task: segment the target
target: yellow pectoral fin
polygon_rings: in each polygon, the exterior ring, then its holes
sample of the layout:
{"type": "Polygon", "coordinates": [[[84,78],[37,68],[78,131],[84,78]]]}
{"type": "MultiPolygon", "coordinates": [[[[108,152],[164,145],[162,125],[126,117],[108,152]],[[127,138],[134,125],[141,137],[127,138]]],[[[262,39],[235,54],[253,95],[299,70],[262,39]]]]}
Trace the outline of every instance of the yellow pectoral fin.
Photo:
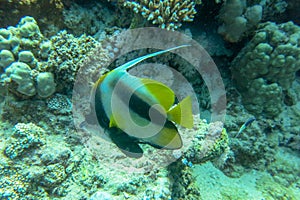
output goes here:
{"type": "Polygon", "coordinates": [[[160,132],[153,136],[149,138],[148,138],[144,140],[157,148],[162,148],[174,150],[172,149],[178,149],[182,147],[182,141],[181,137],[178,132],[177,128],[175,126],[172,122],[167,122],[167,124],[160,132]]]}
{"type": "Polygon", "coordinates": [[[115,127],[118,127],[116,122],[113,116],[110,117],[109,128],[115,127]]]}
{"type": "Polygon", "coordinates": [[[191,98],[192,97],[188,96],[185,98],[179,103],[177,105],[167,112],[168,118],[169,120],[173,121],[178,124],[184,127],[188,128],[192,128],[193,126],[193,120],[192,107],[192,103],[191,98]]]}
{"type": "Polygon", "coordinates": [[[149,92],[149,94],[153,96],[157,101],[165,110],[169,110],[170,108],[174,103],[175,99],[175,95],[173,91],[167,86],[157,81],[150,79],[142,78],[144,79],[141,79],[142,82],[145,86],[149,92]]]}

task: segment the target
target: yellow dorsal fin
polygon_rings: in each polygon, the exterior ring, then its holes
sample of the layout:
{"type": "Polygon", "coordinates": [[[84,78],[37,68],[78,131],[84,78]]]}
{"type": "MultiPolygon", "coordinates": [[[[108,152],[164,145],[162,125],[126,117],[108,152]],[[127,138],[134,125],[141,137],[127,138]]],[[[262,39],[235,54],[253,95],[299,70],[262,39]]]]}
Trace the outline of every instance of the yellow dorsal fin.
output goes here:
{"type": "Polygon", "coordinates": [[[174,149],[178,149],[182,147],[182,140],[175,125],[171,122],[167,122],[167,123],[160,132],[153,136],[146,139],[144,140],[153,146],[157,148],[162,148],[174,150],[174,149]]]}
{"type": "Polygon", "coordinates": [[[170,108],[174,103],[175,99],[175,95],[173,91],[167,86],[160,82],[150,79],[142,78],[141,80],[142,82],[150,93],[157,101],[166,111],[170,109],[170,108]]]}
{"type": "Polygon", "coordinates": [[[184,127],[188,128],[192,128],[193,126],[193,120],[192,107],[192,103],[191,98],[192,97],[188,96],[185,98],[179,103],[170,110],[167,112],[168,118],[169,120],[173,121],[178,124],[179,124],[184,127]]]}

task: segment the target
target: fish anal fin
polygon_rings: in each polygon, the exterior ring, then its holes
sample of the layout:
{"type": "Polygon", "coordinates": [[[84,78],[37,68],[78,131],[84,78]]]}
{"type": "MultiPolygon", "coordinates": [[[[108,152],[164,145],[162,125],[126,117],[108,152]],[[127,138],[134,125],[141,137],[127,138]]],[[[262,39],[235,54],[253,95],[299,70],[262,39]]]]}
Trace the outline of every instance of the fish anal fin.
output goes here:
{"type": "Polygon", "coordinates": [[[143,155],[143,151],[136,141],[125,133],[121,129],[113,127],[108,130],[109,131],[109,135],[113,143],[127,156],[131,158],[141,158],[143,155]]]}
{"type": "Polygon", "coordinates": [[[170,109],[170,108],[174,103],[175,99],[175,95],[173,91],[167,86],[157,81],[150,79],[143,78],[142,81],[142,82],[150,93],[158,102],[166,111],[170,109]]]}
{"type": "Polygon", "coordinates": [[[192,128],[193,126],[193,120],[192,107],[192,103],[191,98],[192,97],[188,96],[185,98],[175,106],[168,111],[167,113],[168,117],[169,120],[174,122],[184,127],[188,128],[192,128]]]}
{"type": "Polygon", "coordinates": [[[161,148],[173,150],[176,149],[180,149],[182,146],[182,140],[180,135],[176,127],[173,123],[168,121],[167,123],[168,124],[164,126],[160,132],[153,136],[145,139],[143,140],[156,148],[161,148]]]}

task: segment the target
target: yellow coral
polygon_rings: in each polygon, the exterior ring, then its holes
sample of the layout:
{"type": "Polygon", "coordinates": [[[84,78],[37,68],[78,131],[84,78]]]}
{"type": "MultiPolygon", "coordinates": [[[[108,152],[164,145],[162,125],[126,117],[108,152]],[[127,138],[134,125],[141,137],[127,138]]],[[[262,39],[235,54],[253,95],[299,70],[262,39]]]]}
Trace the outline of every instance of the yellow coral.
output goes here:
{"type": "Polygon", "coordinates": [[[57,9],[63,9],[64,7],[64,6],[61,0],[50,0],[50,4],[54,4],[57,9]]]}
{"type": "Polygon", "coordinates": [[[119,2],[123,3],[124,7],[132,9],[136,13],[140,14],[149,21],[150,21],[154,24],[156,24],[160,27],[164,29],[170,30],[174,30],[180,27],[182,22],[189,22],[193,21],[194,15],[197,13],[195,9],[195,2],[190,0],[183,1],[177,0],[142,0],[128,1],[120,0],[119,2]]]}
{"type": "Polygon", "coordinates": [[[18,3],[21,5],[29,5],[37,3],[37,0],[20,0],[18,3]]]}

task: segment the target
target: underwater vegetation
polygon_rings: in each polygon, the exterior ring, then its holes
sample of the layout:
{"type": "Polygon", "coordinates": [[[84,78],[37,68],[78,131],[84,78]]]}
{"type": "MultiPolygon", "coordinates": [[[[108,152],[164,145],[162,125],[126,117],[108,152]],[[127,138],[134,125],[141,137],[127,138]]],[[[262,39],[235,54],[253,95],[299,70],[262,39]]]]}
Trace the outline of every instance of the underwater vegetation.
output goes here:
{"type": "MultiPolygon", "coordinates": [[[[186,1],[170,0],[18,0],[0,2],[0,199],[88,199],[93,200],[132,199],[136,200],[227,199],[300,199],[300,32],[300,3],[296,0],[190,0],[186,1]],[[153,38],[152,45],[144,49],[135,49],[134,40],[121,36],[124,32],[145,27],[151,27],[171,33],[177,32],[187,37],[153,38]],[[210,87],[206,79],[191,63],[195,60],[202,60],[201,64],[215,62],[226,91],[226,95],[216,87],[210,87]],[[167,119],[159,133],[151,138],[144,137],[148,132],[130,126],[129,119],[143,127],[151,122],[150,109],[156,104],[162,105],[152,110],[152,114],[167,119]],[[110,110],[112,96],[117,84],[122,85],[119,95],[133,93],[128,106],[120,99],[113,98],[118,110],[110,110]],[[206,53],[194,55],[193,42],[198,42],[206,53]],[[218,106],[222,99],[226,100],[226,113],[218,106]],[[217,110],[226,117],[212,120],[217,110]],[[168,40],[179,41],[182,46],[169,45],[168,40]],[[157,49],[156,41],[164,41],[167,45],[157,49]],[[179,51],[189,53],[188,60],[182,57],[179,51]],[[221,97],[216,100],[212,98],[216,93],[221,97]],[[125,115],[129,108],[129,116],[125,115]]],[[[210,68],[206,72],[211,79],[215,79],[210,68]]],[[[134,37],[142,38],[141,32],[134,37]]],[[[149,34],[155,29],[147,29],[149,34]]]]}

